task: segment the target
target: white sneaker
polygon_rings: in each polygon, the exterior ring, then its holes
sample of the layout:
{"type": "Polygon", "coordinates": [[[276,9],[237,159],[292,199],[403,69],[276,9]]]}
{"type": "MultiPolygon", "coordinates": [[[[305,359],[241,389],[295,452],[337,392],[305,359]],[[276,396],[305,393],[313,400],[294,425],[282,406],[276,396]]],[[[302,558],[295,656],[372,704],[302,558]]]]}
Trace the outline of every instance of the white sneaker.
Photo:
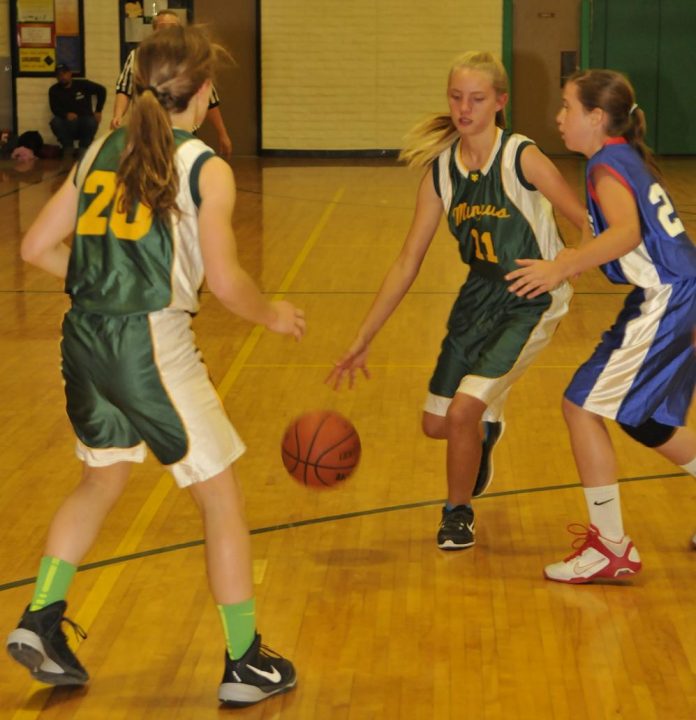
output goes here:
{"type": "Polygon", "coordinates": [[[545,566],[544,574],[547,579],[568,583],[586,583],[598,578],[613,579],[638,573],[642,566],[639,554],[630,538],[626,534],[619,543],[603,538],[594,524],[587,527],[577,524],[573,524],[567,527],[571,533],[578,536],[572,545],[578,549],[562,561],[545,566]],[[580,533],[573,528],[581,528],[580,533]]]}

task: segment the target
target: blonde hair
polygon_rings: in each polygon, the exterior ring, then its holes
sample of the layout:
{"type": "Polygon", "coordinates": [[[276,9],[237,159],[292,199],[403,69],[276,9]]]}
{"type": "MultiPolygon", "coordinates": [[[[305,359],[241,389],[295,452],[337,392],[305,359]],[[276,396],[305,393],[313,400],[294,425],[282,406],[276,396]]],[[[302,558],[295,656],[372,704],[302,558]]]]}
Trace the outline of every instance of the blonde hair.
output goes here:
{"type": "MultiPolygon", "coordinates": [[[[399,155],[399,160],[405,161],[410,167],[424,167],[431,163],[442,151],[454,142],[458,134],[450,115],[446,113],[434,114],[411,129],[405,138],[404,145],[399,155]]],[[[509,83],[507,74],[502,63],[488,51],[469,51],[456,58],[451,67],[448,76],[448,87],[454,73],[464,69],[474,70],[488,74],[497,96],[508,93],[509,83]]],[[[505,114],[503,109],[496,112],[495,123],[502,128],[506,127],[505,114]]]]}
{"type": "Polygon", "coordinates": [[[656,177],[661,180],[661,173],[655,161],[651,150],[645,141],[647,126],[644,112],[636,104],[635,90],[626,76],[619,72],[603,69],[589,69],[576,72],[567,79],[568,83],[572,82],[576,87],[579,101],[588,112],[598,107],[605,112],[606,118],[605,131],[609,137],[623,137],[637,152],[656,177]]]}
{"type": "Polygon", "coordinates": [[[134,100],[127,129],[126,145],[121,157],[117,177],[123,189],[120,211],[129,212],[139,202],[149,207],[158,218],[165,219],[170,211],[179,212],[176,203],[179,181],[174,158],[176,149],[169,113],[185,111],[193,97],[207,79],[211,79],[218,54],[224,51],[213,44],[199,26],[171,26],[152,34],[137,48],[134,66],[134,100]]]}

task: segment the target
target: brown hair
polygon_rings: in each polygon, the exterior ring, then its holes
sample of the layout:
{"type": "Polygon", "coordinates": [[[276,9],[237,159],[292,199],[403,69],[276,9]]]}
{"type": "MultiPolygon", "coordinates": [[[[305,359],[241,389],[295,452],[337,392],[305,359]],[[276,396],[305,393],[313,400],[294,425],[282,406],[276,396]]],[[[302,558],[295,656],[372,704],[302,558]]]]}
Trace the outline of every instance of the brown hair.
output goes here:
{"type": "Polygon", "coordinates": [[[201,28],[196,26],[171,26],[153,33],[141,43],[136,52],[133,74],[134,100],[127,129],[126,146],[122,154],[117,175],[123,190],[120,211],[129,212],[138,201],[149,207],[157,217],[164,220],[170,211],[178,212],[176,201],[179,185],[179,180],[175,164],[175,146],[169,113],[184,111],[195,94],[212,75],[219,48],[213,45],[201,28]]]}
{"type": "MultiPolygon", "coordinates": [[[[410,167],[423,167],[427,165],[455,140],[458,134],[448,112],[433,115],[417,125],[406,135],[404,146],[399,155],[399,160],[404,160],[410,167]]],[[[448,86],[453,74],[463,68],[487,73],[490,77],[497,96],[508,93],[509,84],[507,74],[502,63],[488,51],[470,51],[456,58],[451,67],[448,76],[448,86]]],[[[502,128],[506,127],[505,111],[502,109],[496,112],[495,124],[502,128]]]]}
{"type": "Polygon", "coordinates": [[[644,112],[636,103],[634,88],[626,76],[619,72],[603,69],[580,70],[572,75],[566,80],[575,84],[580,102],[588,112],[598,107],[606,114],[605,132],[610,137],[622,137],[635,148],[643,160],[657,178],[661,180],[661,173],[645,140],[647,126],[644,112]]]}

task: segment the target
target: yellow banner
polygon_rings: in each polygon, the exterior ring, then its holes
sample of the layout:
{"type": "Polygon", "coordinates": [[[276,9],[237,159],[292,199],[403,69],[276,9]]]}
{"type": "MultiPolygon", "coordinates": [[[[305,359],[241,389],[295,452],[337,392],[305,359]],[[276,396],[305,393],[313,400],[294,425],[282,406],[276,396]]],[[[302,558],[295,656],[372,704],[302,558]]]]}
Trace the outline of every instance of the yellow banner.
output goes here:
{"type": "Polygon", "coordinates": [[[40,73],[53,73],[55,68],[56,58],[55,48],[18,48],[19,58],[19,72],[40,73]]]}

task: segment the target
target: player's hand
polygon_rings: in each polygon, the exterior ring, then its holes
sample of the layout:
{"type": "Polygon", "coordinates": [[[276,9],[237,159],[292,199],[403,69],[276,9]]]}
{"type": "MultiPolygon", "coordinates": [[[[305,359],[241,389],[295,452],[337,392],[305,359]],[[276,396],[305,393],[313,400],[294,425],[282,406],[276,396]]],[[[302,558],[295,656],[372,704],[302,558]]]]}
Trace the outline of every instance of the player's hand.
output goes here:
{"type": "Polygon", "coordinates": [[[304,334],[306,327],[304,313],[301,309],[297,308],[291,303],[283,300],[270,302],[274,310],[275,317],[267,326],[269,330],[282,334],[289,334],[299,341],[304,334]]]}
{"type": "Polygon", "coordinates": [[[326,377],[324,382],[332,386],[334,390],[338,390],[345,376],[348,375],[348,384],[349,390],[353,388],[355,381],[356,371],[360,370],[367,380],[370,378],[370,373],[366,366],[369,344],[358,338],[340,360],[336,363],[330,374],[326,377]]]}
{"type": "Polygon", "coordinates": [[[224,159],[228,161],[230,160],[232,153],[232,143],[229,135],[225,132],[219,134],[218,141],[218,154],[224,159]]]}
{"type": "Polygon", "coordinates": [[[516,263],[522,267],[509,273],[504,278],[511,283],[507,289],[520,297],[534,298],[556,287],[566,278],[555,261],[523,259],[517,259],[516,263]]]}
{"type": "Polygon", "coordinates": [[[122,126],[122,117],[120,116],[113,116],[110,123],[110,128],[111,130],[115,130],[122,126]]]}

